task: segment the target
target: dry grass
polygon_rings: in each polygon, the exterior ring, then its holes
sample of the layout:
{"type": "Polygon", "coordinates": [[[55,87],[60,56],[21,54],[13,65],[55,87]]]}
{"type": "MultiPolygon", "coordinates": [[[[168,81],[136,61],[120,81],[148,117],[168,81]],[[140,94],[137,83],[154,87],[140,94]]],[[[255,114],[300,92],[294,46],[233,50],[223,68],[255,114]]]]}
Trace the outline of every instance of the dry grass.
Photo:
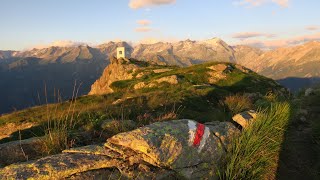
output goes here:
{"type": "Polygon", "coordinates": [[[221,104],[228,108],[229,110],[233,115],[244,111],[247,110],[251,109],[253,106],[251,100],[247,97],[243,95],[237,94],[235,95],[227,96],[223,102],[221,104]]]}

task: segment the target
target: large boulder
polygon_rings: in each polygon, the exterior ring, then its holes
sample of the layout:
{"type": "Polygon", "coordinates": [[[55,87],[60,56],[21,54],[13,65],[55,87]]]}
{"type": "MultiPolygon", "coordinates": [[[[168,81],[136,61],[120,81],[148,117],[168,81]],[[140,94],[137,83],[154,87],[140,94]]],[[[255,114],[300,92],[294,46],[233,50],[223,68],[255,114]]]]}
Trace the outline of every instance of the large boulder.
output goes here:
{"type": "MultiPolygon", "coordinates": [[[[204,125],[191,120],[179,120],[155,123],[126,133],[121,133],[112,137],[107,140],[106,147],[120,154],[122,158],[128,161],[132,164],[139,163],[146,163],[156,167],[174,170],[181,173],[186,178],[197,178],[201,174],[188,173],[184,173],[186,168],[190,169],[192,167],[198,170],[193,172],[196,172],[200,170],[195,167],[204,167],[211,172],[212,176],[216,175],[216,170],[214,167],[218,166],[222,157],[226,152],[226,146],[229,144],[231,137],[239,131],[233,124],[226,122],[215,122],[204,125]]],[[[202,174],[203,176],[207,176],[209,174],[202,174]]]]}

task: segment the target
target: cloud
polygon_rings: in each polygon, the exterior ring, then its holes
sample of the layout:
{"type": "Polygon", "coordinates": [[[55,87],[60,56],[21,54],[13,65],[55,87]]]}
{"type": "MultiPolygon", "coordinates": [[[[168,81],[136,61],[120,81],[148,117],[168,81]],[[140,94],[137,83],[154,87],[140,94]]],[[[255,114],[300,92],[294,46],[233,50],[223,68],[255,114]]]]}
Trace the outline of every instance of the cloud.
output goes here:
{"type": "Polygon", "coordinates": [[[55,41],[48,44],[40,44],[33,47],[34,48],[39,49],[46,48],[54,46],[63,47],[72,47],[81,45],[85,45],[85,43],[72,41],[70,40],[57,40],[59,41],[55,41]]]}
{"type": "Polygon", "coordinates": [[[137,9],[146,7],[162,5],[175,3],[177,1],[175,0],[130,0],[129,5],[129,7],[133,9],[137,9]]]}
{"type": "Polygon", "coordinates": [[[234,4],[237,5],[249,7],[256,7],[269,3],[274,3],[282,7],[287,8],[289,5],[289,0],[237,0],[239,1],[235,1],[234,4]]]}
{"type": "Polygon", "coordinates": [[[237,33],[232,35],[233,38],[240,39],[246,39],[258,37],[261,37],[272,38],[276,36],[273,34],[264,33],[254,32],[240,32],[242,33],[237,33]]]}
{"type": "Polygon", "coordinates": [[[151,24],[152,22],[149,20],[144,20],[146,19],[142,20],[138,20],[137,23],[138,24],[142,26],[147,26],[151,24]]]}
{"type": "Polygon", "coordinates": [[[309,26],[305,28],[307,29],[305,30],[314,31],[319,30],[319,27],[317,26],[309,26]]]}
{"type": "Polygon", "coordinates": [[[137,32],[148,32],[152,31],[152,28],[148,27],[139,27],[134,30],[137,32]]]}
{"type": "Polygon", "coordinates": [[[241,42],[241,44],[249,45],[263,49],[273,49],[277,48],[290,46],[302,44],[311,41],[320,41],[320,33],[316,33],[314,34],[306,35],[289,38],[285,39],[269,40],[265,41],[261,40],[246,40],[241,42]]]}
{"type": "Polygon", "coordinates": [[[168,37],[157,38],[151,37],[148,37],[144,38],[138,41],[137,44],[154,44],[160,42],[165,42],[163,43],[167,42],[171,43],[178,42],[179,40],[179,39],[168,37]]]}

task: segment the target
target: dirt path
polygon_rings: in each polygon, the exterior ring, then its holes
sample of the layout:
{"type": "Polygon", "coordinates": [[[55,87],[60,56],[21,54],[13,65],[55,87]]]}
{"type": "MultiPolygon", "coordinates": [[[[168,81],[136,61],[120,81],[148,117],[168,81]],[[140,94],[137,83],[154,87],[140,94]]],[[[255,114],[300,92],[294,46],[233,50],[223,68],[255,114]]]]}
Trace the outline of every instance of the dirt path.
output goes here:
{"type": "Polygon", "coordinates": [[[316,170],[319,158],[319,151],[317,148],[318,145],[314,142],[312,134],[312,121],[316,120],[320,120],[320,115],[312,110],[312,107],[308,107],[305,112],[304,115],[299,115],[290,122],[288,130],[285,137],[285,141],[281,152],[280,157],[277,175],[277,179],[284,180],[290,179],[291,180],[307,180],[320,179],[320,174],[316,170]]]}

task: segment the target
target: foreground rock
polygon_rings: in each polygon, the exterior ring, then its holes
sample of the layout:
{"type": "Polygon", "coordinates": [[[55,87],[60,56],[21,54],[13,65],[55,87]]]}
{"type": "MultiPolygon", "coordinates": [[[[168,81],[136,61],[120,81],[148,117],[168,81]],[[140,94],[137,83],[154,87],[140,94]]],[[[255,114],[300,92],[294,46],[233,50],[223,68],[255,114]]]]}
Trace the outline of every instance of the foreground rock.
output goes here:
{"type": "Polygon", "coordinates": [[[39,179],[59,179],[73,176],[78,173],[85,173],[90,174],[91,171],[99,174],[99,170],[110,168],[117,168],[123,177],[127,178],[142,179],[166,179],[176,177],[190,179],[197,179],[202,178],[217,179],[217,168],[221,165],[223,157],[233,137],[241,132],[232,123],[226,122],[213,122],[202,124],[192,120],[183,119],[165,122],[159,122],[128,132],[118,134],[108,139],[104,146],[100,145],[94,145],[73,149],[67,150],[60,154],[25,163],[10,165],[0,170],[0,179],[8,179],[12,178],[21,179],[26,179],[30,178],[39,179]]]}
{"type": "Polygon", "coordinates": [[[215,167],[219,165],[221,157],[225,154],[225,149],[233,135],[239,131],[231,123],[225,122],[203,125],[191,120],[175,120],[177,121],[162,122],[143,127],[127,133],[122,133],[114,136],[108,139],[105,145],[107,148],[121,154],[122,158],[130,162],[130,164],[142,163],[146,163],[153,166],[172,170],[181,174],[186,178],[200,178],[201,175],[196,173],[199,171],[210,171],[211,175],[214,176],[216,172],[215,167]]]}
{"type": "Polygon", "coordinates": [[[21,162],[41,156],[42,140],[41,138],[32,138],[24,140],[9,142],[8,143],[0,144],[0,167],[6,165],[11,164],[17,162],[21,162]]]}

